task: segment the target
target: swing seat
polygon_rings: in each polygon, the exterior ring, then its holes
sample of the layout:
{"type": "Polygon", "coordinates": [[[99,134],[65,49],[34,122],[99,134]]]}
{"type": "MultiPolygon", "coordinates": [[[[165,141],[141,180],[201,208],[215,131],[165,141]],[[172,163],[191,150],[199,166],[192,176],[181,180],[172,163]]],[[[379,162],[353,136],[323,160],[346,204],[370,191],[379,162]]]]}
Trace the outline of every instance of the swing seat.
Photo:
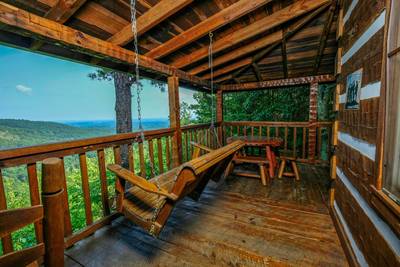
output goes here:
{"type": "Polygon", "coordinates": [[[237,151],[239,151],[244,145],[243,141],[239,140],[216,150],[200,148],[207,151],[208,153],[193,159],[163,174],[157,176],[149,180],[147,180],[116,164],[108,165],[107,168],[111,171],[116,174],[117,183],[124,185],[126,180],[133,185],[127,191],[121,192],[117,191],[117,211],[123,213],[125,217],[132,221],[149,232],[152,236],[158,236],[165,224],[176,203],[181,199],[188,195],[195,199],[198,198],[206,186],[208,181],[212,178],[221,176],[237,151]]]}

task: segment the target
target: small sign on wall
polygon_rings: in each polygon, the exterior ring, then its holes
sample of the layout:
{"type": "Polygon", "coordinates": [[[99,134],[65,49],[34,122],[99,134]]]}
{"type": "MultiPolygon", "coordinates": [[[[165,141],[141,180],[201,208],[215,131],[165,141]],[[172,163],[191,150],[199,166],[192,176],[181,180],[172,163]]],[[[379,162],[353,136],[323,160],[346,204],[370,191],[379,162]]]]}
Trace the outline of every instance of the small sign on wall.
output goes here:
{"type": "Polygon", "coordinates": [[[346,91],[346,98],[345,109],[357,110],[360,106],[361,85],[362,81],[362,69],[360,69],[347,76],[346,91]]]}

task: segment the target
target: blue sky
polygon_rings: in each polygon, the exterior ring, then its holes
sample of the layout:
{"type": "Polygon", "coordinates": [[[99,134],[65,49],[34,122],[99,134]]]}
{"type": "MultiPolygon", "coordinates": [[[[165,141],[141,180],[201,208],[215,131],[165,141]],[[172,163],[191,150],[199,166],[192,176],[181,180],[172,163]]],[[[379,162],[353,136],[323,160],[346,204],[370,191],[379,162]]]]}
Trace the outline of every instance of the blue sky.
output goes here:
{"type": "MultiPolygon", "coordinates": [[[[96,68],[89,66],[3,46],[0,45],[0,118],[7,118],[51,121],[82,120],[93,120],[114,119],[114,104],[115,100],[113,83],[105,81],[94,81],[88,78],[88,73],[93,72],[96,68]]],[[[144,118],[168,118],[168,92],[162,92],[157,88],[152,87],[148,81],[143,81],[144,89],[142,93],[142,113],[144,118]]],[[[193,103],[193,91],[181,88],[180,92],[181,102],[193,103]]],[[[134,119],[137,115],[135,101],[133,101],[134,119]]]]}

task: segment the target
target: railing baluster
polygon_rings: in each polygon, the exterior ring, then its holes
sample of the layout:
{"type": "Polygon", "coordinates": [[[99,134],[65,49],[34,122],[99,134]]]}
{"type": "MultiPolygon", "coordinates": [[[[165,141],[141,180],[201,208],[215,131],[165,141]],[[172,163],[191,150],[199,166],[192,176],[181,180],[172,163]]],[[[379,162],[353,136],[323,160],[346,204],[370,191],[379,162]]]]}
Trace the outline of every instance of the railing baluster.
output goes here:
{"type": "Polygon", "coordinates": [[[63,196],[64,204],[63,202],[64,210],[64,233],[65,237],[72,235],[72,227],[70,211],[69,206],[68,198],[67,181],[65,171],[65,166],[64,159],[63,157],[59,159],[61,159],[62,169],[63,191],[64,190],[63,196]]]}
{"type": "Polygon", "coordinates": [[[186,157],[186,161],[189,161],[189,143],[188,136],[189,132],[187,130],[184,135],[185,135],[185,149],[186,157]]]}
{"type": "Polygon", "coordinates": [[[279,137],[280,135],[279,130],[280,128],[279,127],[275,127],[275,137],[279,137]]]}
{"type": "Polygon", "coordinates": [[[297,127],[294,127],[293,130],[293,157],[296,157],[297,155],[297,127]]]}
{"type": "Polygon", "coordinates": [[[148,140],[149,157],[151,169],[150,167],[150,176],[153,177],[155,176],[154,169],[155,168],[154,153],[153,140],[148,140]]]}
{"type": "Polygon", "coordinates": [[[158,158],[159,174],[164,173],[163,160],[162,143],[161,137],[160,139],[159,137],[157,140],[157,154],[158,158]]]}
{"type": "Polygon", "coordinates": [[[251,137],[254,137],[254,126],[251,126],[251,137]]]}
{"type": "Polygon", "coordinates": [[[101,195],[103,210],[103,215],[106,216],[110,214],[110,209],[108,191],[107,179],[106,168],[105,153],[104,149],[101,149],[97,151],[100,178],[101,190],[101,195]]]}
{"type": "Polygon", "coordinates": [[[259,137],[263,136],[262,135],[262,126],[259,126],[259,131],[258,129],[259,133],[259,137]]]}
{"type": "Polygon", "coordinates": [[[270,138],[270,126],[267,126],[267,138],[270,138]]]}
{"type": "MultiPolygon", "coordinates": [[[[0,170],[0,210],[6,210],[7,208],[6,197],[4,187],[2,172],[1,168],[0,170]]],[[[2,241],[3,254],[9,253],[13,251],[13,245],[11,235],[5,235],[7,236],[2,237],[1,241],[2,241]]]]}
{"type": "Polygon", "coordinates": [[[171,165],[170,148],[170,136],[167,136],[165,140],[166,144],[166,160],[167,170],[170,170],[171,169],[171,165]]]}
{"type": "Polygon", "coordinates": [[[82,189],[83,193],[85,210],[86,225],[89,225],[93,223],[93,218],[91,205],[91,201],[89,185],[89,179],[88,175],[87,162],[86,155],[85,153],[81,153],[80,155],[79,153],[79,158],[81,174],[82,189]]]}
{"type": "Polygon", "coordinates": [[[284,149],[287,150],[288,146],[288,127],[285,127],[284,130],[284,149]]]}
{"type": "MultiPolygon", "coordinates": [[[[40,197],[38,181],[37,172],[37,165],[36,163],[32,163],[27,165],[28,177],[30,196],[31,205],[33,206],[40,205],[40,197]]],[[[43,229],[42,220],[34,223],[35,233],[37,243],[39,243],[43,242],[43,229]]]]}
{"type": "Polygon", "coordinates": [[[139,145],[139,151],[140,167],[140,176],[145,177],[146,177],[146,169],[145,162],[144,151],[143,142],[140,142],[139,145]]]}
{"type": "Polygon", "coordinates": [[[302,147],[302,158],[305,159],[306,157],[306,139],[307,141],[306,136],[307,128],[305,127],[303,127],[303,132],[302,147]]]}
{"type": "Polygon", "coordinates": [[[134,149],[132,144],[128,144],[128,156],[129,170],[134,173],[135,173],[134,155],[134,149]]]}
{"type": "Polygon", "coordinates": [[[321,160],[321,156],[322,144],[322,127],[320,127],[322,126],[318,127],[318,150],[316,154],[316,158],[321,160]]]}

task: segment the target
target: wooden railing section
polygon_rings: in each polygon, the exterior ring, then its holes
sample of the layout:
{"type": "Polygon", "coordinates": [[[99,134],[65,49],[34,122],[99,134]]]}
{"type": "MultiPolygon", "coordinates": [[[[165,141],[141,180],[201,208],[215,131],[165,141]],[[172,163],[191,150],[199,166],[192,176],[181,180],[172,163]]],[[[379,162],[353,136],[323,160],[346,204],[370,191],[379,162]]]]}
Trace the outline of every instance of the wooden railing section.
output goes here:
{"type": "MultiPolygon", "coordinates": [[[[7,168],[20,167],[26,167],[30,194],[30,202],[32,206],[41,205],[39,190],[39,175],[36,168],[41,165],[43,160],[50,158],[60,158],[63,171],[61,175],[64,192],[62,199],[64,214],[63,218],[64,222],[65,247],[69,247],[78,241],[84,238],[103,226],[110,223],[118,214],[113,211],[114,198],[109,195],[109,185],[107,178],[106,164],[111,163],[124,164],[131,170],[145,177],[149,178],[164,172],[172,168],[172,155],[171,150],[173,139],[174,129],[163,129],[144,132],[145,141],[142,143],[140,133],[131,133],[81,140],[0,151],[0,211],[8,209],[2,174],[7,168]],[[64,163],[65,157],[75,156],[79,159],[86,225],[84,229],[77,229],[73,232],[70,208],[68,201],[68,187],[64,163]],[[87,160],[89,152],[97,157],[99,177],[95,178],[100,180],[101,200],[103,215],[101,219],[94,221],[92,211],[92,205],[89,184],[89,177],[87,160]],[[127,151],[127,158],[123,158],[123,150],[127,151]],[[113,158],[113,162],[107,162],[106,158],[113,158]]],[[[13,246],[10,234],[1,237],[3,254],[13,252],[13,246]]],[[[42,220],[34,222],[37,243],[43,243],[43,231],[42,220]]]]}
{"type": "Polygon", "coordinates": [[[182,157],[183,161],[187,161],[191,160],[191,156],[193,152],[193,148],[190,144],[192,141],[210,148],[216,148],[224,143],[224,141],[217,138],[217,133],[219,128],[222,127],[220,124],[215,124],[213,129],[210,124],[198,124],[196,125],[182,126],[182,157]]]}
{"type": "MultiPolygon", "coordinates": [[[[0,151],[0,210],[7,210],[7,203],[2,173],[9,168],[18,167],[26,167],[26,173],[29,185],[30,201],[31,206],[42,205],[39,187],[39,179],[44,173],[37,173],[37,167],[41,165],[44,160],[50,158],[59,158],[61,163],[62,197],[62,206],[64,230],[64,247],[69,247],[109,223],[118,216],[114,209],[115,197],[109,195],[110,189],[113,185],[107,180],[114,181],[113,177],[106,169],[106,165],[110,163],[123,164],[132,171],[144,177],[149,178],[167,171],[173,167],[173,150],[174,142],[178,142],[174,128],[170,128],[144,132],[145,141],[141,141],[141,133],[131,133],[51,144],[0,151]],[[65,158],[73,155],[79,162],[85,221],[86,226],[81,229],[73,229],[72,220],[68,198],[68,187],[65,166],[65,158]],[[89,179],[91,178],[98,179],[100,187],[102,215],[100,219],[94,220],[89,179]],[[88,163],[88,154],[97,159],[98,176],[89,178],[88,163]]],[[[308,145],[310,141],[308,133],[310,126],[308,122],[223,122],[215,125],[215,129],[210,128],[210,124],[205,124],[185,126],[181,128],[182,135],[181,148],[183,161],[190,161],[193,149],[189,142],[195,142],[213,149],[225,144],[226,137],[237,135],[279,137],[284,140],[283,149],[291,149],[300,161],[307,162],[326,162],[330,155],[330,144],[331,122],[320,122],[316,124],[317,129],[315,159],[311,161],[308,158],[308,145]],[[223,134],[222,140],[217,139],[219,129],[223,134]]],[[[37,244],[44,243],[43,220],[34,221],[34,227],[37,244]]],[[[1,235],[3,254],[13,252],[12,238],[9,234],[1,235]]]]}
{"type": "Polygon", "coordinates": [[[233,136],[255,136],[278,137],[283,140],[283,145],[281,149],[292,151],[293,155],[297,157],[299,161],[304,162],[329,163],[331,149],[331,132],[332,122],[316,122],[317,135],[315,140],[310,139],[309,132],[310,126],[309,122],[268,122],[262,121],[258,122],[248,121],[238,121],[236,122],[223,122],[223,131],[224,139],[233,136]],[[309,159],[309,146],[310,142],[315,142],[316,146],[314,159],[309,159]]]}

